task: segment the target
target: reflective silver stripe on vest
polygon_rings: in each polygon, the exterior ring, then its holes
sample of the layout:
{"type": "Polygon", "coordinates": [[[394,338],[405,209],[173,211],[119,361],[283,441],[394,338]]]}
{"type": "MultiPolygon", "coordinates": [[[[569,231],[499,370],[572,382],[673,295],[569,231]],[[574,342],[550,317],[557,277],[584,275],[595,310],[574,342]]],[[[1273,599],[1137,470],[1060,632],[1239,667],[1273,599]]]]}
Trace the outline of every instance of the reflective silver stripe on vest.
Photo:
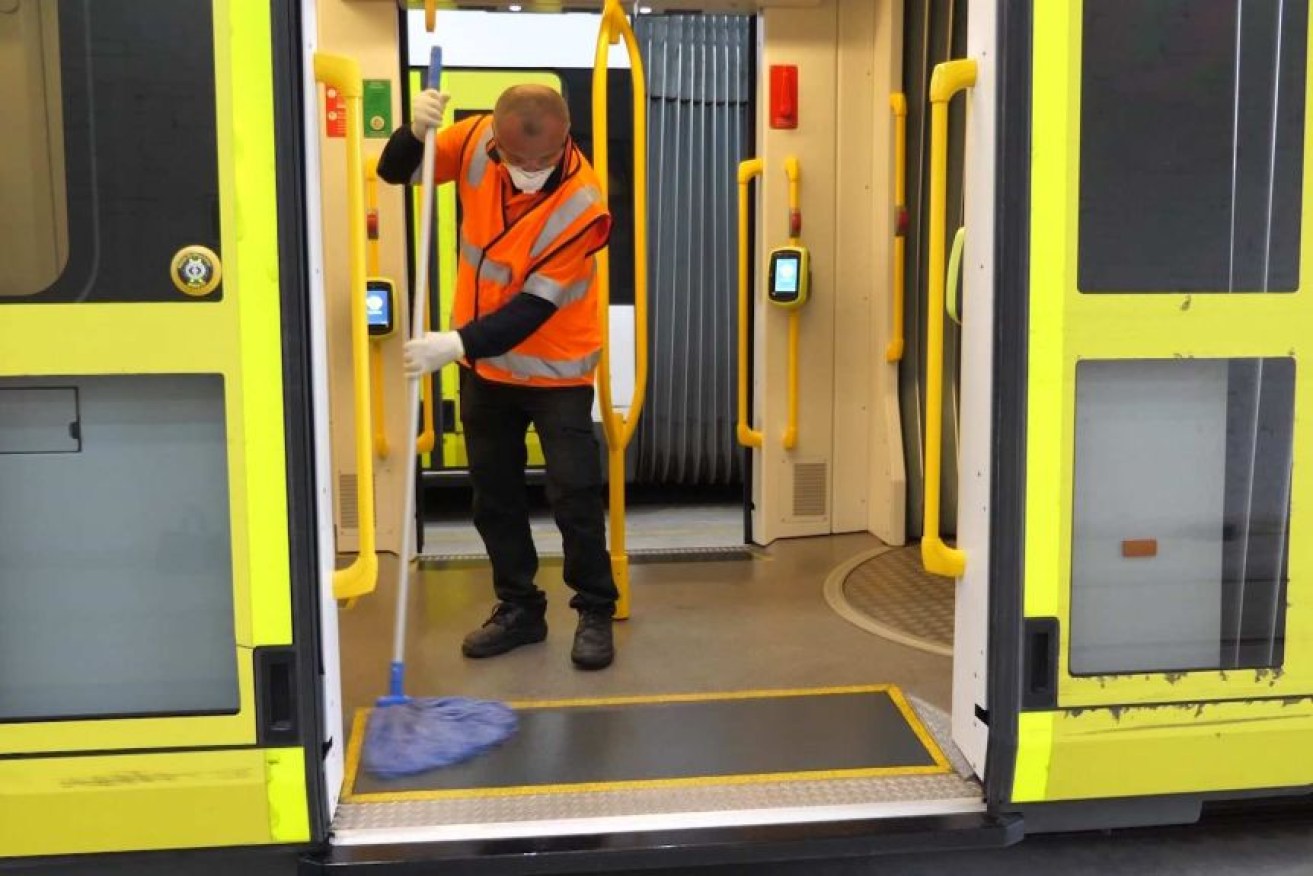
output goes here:
{"type": "Polygon", "coordinates": [[[567,285],[558,282],[538,273],[530,275],[523,285],[523,291],[548,301],[560,308],[579,300],[586,295],[596,274],[595,262],[591,276],[567,285]]]}
{"type": "Polygon", "coordinates": [[[480,362],[511,373],[516,379],[543,378],[572,379],[591,376],[600,360],[601,351],[599,350],[580,359],[570,360],[551,360],[509,352],[500,356],[481,359],[480,362]]]}
{"type": "Polygon", "coordinates": [[[534,243],[531,250],[531,258],[538,258],[573,223],[592,205],[603,200],[600,192],[596,187],[589,186],[580,189],[558,206],[547,220],[534,243]]]}
{"type": "MultiPolygon", "coordinates": [[[[510,282],[512,278],[512,272],[510,266],[485,257],[483,261],[480,276],[504,285],[510,282]]],[[[459,238],[459,245],[460,253],[472,269],[478,270],[483,251],[468,240],[462,232],[459,238]]]]}
{"type": "Polygon", "coordinates": [[[480,186],[489,161],[487,148],[492,136],[491,126],[485,128],[482,134],[475,144],[467,172],[467,183],[472,187],[480,186]]]}

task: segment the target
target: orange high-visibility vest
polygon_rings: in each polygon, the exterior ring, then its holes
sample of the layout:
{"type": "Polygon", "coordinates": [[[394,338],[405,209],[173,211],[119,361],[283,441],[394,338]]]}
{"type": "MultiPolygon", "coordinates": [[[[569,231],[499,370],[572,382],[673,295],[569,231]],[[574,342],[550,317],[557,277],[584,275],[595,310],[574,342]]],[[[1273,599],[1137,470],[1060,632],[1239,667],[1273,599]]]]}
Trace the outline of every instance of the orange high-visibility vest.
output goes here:
{"type": "Polygon", "coordinates": [[[522,291],[554,303],[559,310],[519,346],[500,356],[476,360],[473,365],[480,377],[499,382],[546,387],[592,384],[601,353],[595,258],[591,255],[567,265],[553,256],[599,222],[606,240],[611,222],[595,174],[572,143],[569,147],[560,185],[508,226],[504,215],[502,174],[488,149],[492,134],[491,116],[477,123],[463,149],[456,181],[462,210],[456,294],[452,314],[455,329],[497,310],[522,291]]]}

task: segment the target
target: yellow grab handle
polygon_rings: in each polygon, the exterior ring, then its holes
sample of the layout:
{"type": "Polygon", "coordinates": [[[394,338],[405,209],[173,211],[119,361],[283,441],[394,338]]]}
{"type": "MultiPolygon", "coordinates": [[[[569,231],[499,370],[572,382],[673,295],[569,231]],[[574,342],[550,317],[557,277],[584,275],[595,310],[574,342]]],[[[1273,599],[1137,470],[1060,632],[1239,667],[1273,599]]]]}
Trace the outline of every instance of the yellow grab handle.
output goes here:
{"type": "MultiPolygon", "coordinates": [[[[416,441],[416,452],[421,455],[431,453],[436,445],[435,419],[433,403],[433,394],[432,379],[427,378],[422,381],[421,393],[422,397],[422,412],[423,428],[416,441]]],[[[426,317],[426,331],[428,328],[428,321],[426,317]]]]}
{"type": "Polygon", "coordinates": [[[796,156],[790,155],[785,158],[785,171],[788,182],[789,223],[789,240],[792,245],[798,245],[801,229],[800,194],[800,165],[796,156]]]}
{"type": "Polygon", "coordinates": [[[373,591],[376,587],[378,567],[374,513],[373,449],[371,438],[371,402],[369,380],[369,346],[366,305],[366,218],[364,210],[364,171],[361,146],[363,137],[361,73],[357,62],[345,57],[316,53],[314,57],[315,79],[335,88],[344,100],[346,111],[346,162],[348,251],[353,373],[354,430],[357,477],[357,511],[359,522],[359,553],[350,565],[333,573],[333,591],[335,599],[350,600],[373,591]]]}
{"type": "Polygon", "coordinates": [[[965,232],[965,227],[959,227],[955,234],[949,258],[947,273],[947,287],[945,295],[946,310],[950,319],[956,324],[961,325],[961,320],[958,307],[958,297],[959,277],[964,246],[965,232]]]}
{"type": "Polygon", "coordinates": [[[892,299],[893,303],[893,319],[892,336],[886,348],[886,362],[897,362],[901,360],[904,350],[905,255],[907,215],[906,210],[906,129],[907,103],[905,95],[897,93],[891,96],[890,104],[894,117],[895,157],[894,182],[895,231],[892,299]]]}
{"type": "Polygon", "coordinates": [[[370,343],[371,402],[373,425],[373,441],[374,451],[380,459],[386,459],[390,451],[387,439],[384,405],[383,362],[382,351],[378,343],[370,343]]]}
{"type": "MultiPolygon", "coordinates": [[[[374,449],[379,458],[387,458],[389,451],[386,432],[385,394],[383,382],[383,360],[380,345],[373,341],[370,345],[371,400],[374,436],[374,449]]],[[[367,215],[377,216],[378,206],[377,194],[378,184],[377,168],[378,156],[370,156],[366,163],[367,215]]],[[[381,262],[377,235],[368,235],[368,276],[378,276],[381,262]]]]}
{"type": "MultiPolygon", "coordinates": [[[[376,217],[378,212],[378,177],[377,173],[378,155],[372,155],[366,160],[365,169],[367,202],[366,207],[366,216],[372,215],[376,217]]],[[[381,263],[379,243],[376,235],[367,235],[368,256],[367,269],[370,276],[379,276],[381,263]]]]}
{"type": "MultiPolygon", "coordinates": [[[[791,450],[796,447],[798,428],[798,407],[800,311],[794,310],[789,313],[788,334],[788,418],[782,444],[785,450],[791,450]]],[[[790,244],[798,246],[801,227],[800,198],[800,167],[797,157],[790,155],[785,159],[785,170],[789,185],[790,244]]]]}
{"type": "Polygon", "coordinates": [[[424,11],[425,9],[425,23],[426,31],[431,34],[435,31],[436,22],[437,0],[425,0],[424,11]]]}
{"type": "Polygon", "coordinates": [[[634,395],[625,418],[616,418],[611,395],[609,325],[609,248],[603,248],[597,255],[599,306],[603,344],[599,375],[599,396],[608,444],[624,449],[632,438],[645,399],[648,363],[647,338],[647,248],[645,75],[637,42],[626,16],[617,0],[605,0],[594,65],[593,87],[594,167],[605,199],[608,195],[607,80],[609,46],[623,36],[629,55],[633,88],[634,209],[635,267],[636,375],[634,395]]]}
{"type": "MultiPolygon", "coordinates": [[[[434,401],[434,377],[430,376],[421,380],[422,426],[422,430],[416,441],[416,453],[422,455],[431,453],[436,445],[434,401]]],[[[433,324],[433,307],[427,305],[424,309],[424,326],[426,332],[431,331],[433,324]]]]}
{"type": "MultiPolygon", "coordinates": [[[[363,93],[363,83],[358,62],[351,58],[317,52],[314,57],[314,69],[316,80],[337,90],[344,99],[361,98],[363,93]]],[[[350,116],[348,107],[347,129],[350,136],[350,116]]],[[[361,165],[357,163],[357,170],[361,170],[361,165]]],[[[359,151],[356,159],[359,163],[359,151]]]]}
{"type": "Polygon", "coordinates": [[[763,172],[763,161],[758,158],[742,161],[738,168],[739,206],[738,255],[738,411],[736,434],[738,442],[745,447],[759,448],[763,446],[763,432],[750,428],[748,406],[748,328],[750,303],[749,286],[749,185],[752,179],[763,172]]]}
{"type": "Polygon", "coordinates": [[[975,60],[965,59],[943,63],[935,67],[930,86],[931,116],[930,219],[929,225],[926,420],[926,462],[922,549],[923,565],[929,573],[957,578],[964,573],[966,559],[964,551],[946,546],[940,535],[940,489],[942,470],[942,436],[944,301],[948,124],[948,104],[957,92],[975,84],[977,68],[975,60]]]}
{"type": "Polygon", "coordinates": [[[798,430],[798,387],[799,377],[800,311],[794,310],[789,313],[788,332],[788,420],[782,443],[785,450],[791,450],[796,447],[798,430]]]}
{"type": "Polygon", "coordinates": [[[625,451],[635,432],[645,398],[648,367],[647,311],[646,94],[642,57],[631,24],[617,0],[606,0],[602,13],[593,70],[593,164],[605,201],[608,197],[607,82],[609,47],[623,37],[629,57],[632,83],[633,132],[634,220],[635,387],[627,415],[617,415],[614,408],[610,370],[609,293],[609,259],[606,247],[596,254],[599,317],[602,336],[602,351],[598,374],[598,397],[603,429],[608,447],[608,469],[612,571],[619,594],[615,615],[618,620],[628,618],[630,610],[628,559],[625,548],[625,451]]]}

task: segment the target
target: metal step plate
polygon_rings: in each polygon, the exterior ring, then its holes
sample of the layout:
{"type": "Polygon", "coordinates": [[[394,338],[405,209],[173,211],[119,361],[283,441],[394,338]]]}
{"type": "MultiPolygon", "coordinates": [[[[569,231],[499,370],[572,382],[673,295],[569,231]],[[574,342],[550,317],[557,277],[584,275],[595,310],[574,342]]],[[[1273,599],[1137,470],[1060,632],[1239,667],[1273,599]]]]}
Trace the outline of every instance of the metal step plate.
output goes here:
{"type": "MultiPolygon", "coordinates": [[[[632,770],[613,781],[556,782],[549,786],[518,785],[507,776],[500,786],[479,786],[452,778],[421,789],[413,779],[403,788],[384,789],[377,780],[359,775],[359,744],[364,724],[358,719],[350,745],[346,793],[334,824],[335,844],[387,843],[685,828],[692,826],[796,823],[983,811],[981,790],[956,752],[944,744],[948,735],[948,717],[919,703],[912,705],[893,686],[859,689],[902,704],[896,711],[919,744],[923,759],[915,763],[822,769],[692,776],[634,779],[632,770]]],[[[703,699],[719,708],[704,715],[714,722],[700,728],[690,719],[691,730],[703,732],[701,750],[715,751],[717,746],[747,743],[740,728],[727,740],[716,735],[724,729],[724,697],[703,699]]],[[[817,714],[807,714],[807,724],[788,728],[758,722],[750,735],[794,737],[796,731],[824,738],[826,728],[816,724],[817,714]]],[[[835,718],[849,720],[854,689],[831,689],[827,692],[789,692],[795,696],[834,697],[835,718]]],[[[532,747],[539,758],[568,759],[588,750],[584,744],[575,751],[532,747]]],[[[637,738],[612,736],[601,753],[608,757],[637,738]]],[[[569,708],[599,709],[595,701],[579,701],[569,708]]],[[[637,698],[612,708],[636,707],[644,701],[637,698]]],[[[681,748],[673,743],[667,747],[676,757],[681,748]]],[[[740,694],[744,702],[762,698],[740,694]]],[[[911,761],[910,748],[900,760],[911,761]]]]}

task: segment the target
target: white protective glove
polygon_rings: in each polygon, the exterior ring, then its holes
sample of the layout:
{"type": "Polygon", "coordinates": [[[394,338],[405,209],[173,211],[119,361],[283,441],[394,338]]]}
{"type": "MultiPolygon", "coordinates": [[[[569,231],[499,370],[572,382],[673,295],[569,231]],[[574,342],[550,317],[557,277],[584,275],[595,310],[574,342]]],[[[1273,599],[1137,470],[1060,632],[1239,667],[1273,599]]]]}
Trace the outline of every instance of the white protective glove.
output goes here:
{"type": "Polygon", "coordinates": [[[442,122],[449,96],[432,89],[422,91],[412,100],[411,123],[411,130],[414,137],[418,140],[423,141],[428,130],[439,128],[442,122]]]}
{"type": "Polygon", "coordinates": [[[455,331],[425,333],[424,339],[406,341],[403,350],[403,361],[406,374],[411,377],[415,377],[434,372],[464,356],[465,352],[459,333],[455,331]]]}

